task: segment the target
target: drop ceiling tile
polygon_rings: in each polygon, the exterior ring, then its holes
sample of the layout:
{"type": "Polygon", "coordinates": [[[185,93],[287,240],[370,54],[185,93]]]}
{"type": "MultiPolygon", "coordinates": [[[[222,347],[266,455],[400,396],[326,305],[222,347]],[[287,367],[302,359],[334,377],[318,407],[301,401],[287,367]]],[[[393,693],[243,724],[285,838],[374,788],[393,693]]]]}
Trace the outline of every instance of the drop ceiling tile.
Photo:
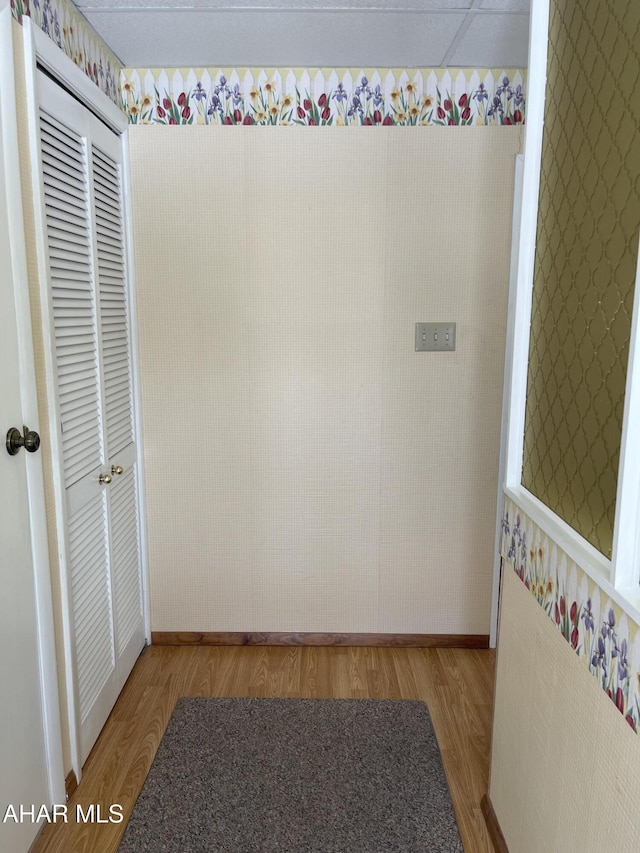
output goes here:
{"type": "Polygon", "coordinates": [[[528,62],[528,26],[529,18],[527,14],[494,14],[474,14],[471,24],[461,38],[449,59],[449,65],[456,67],[460,66],[481,67],[526,67],[528,62]]]}
{"type": "MultiPolygon", "coordinates": [[[[218,67],[276,66],[387,67],[440,66],[448,49],[465,18],[465,13],[405,13],[393,16],[383,12],[348,12],[332,13],[307,11],[226,12],[185,9],[179,11],[156,9],[148,12],[136,11],[108,12],[85,10],[85,16],[109,46],[128,67],[174,67],[214,65],[218,67]]],[[[513,49],[508,40],[514,36],[505,32],[504,39],[508,57],[498,63],[501,67],[526,61],[526,36],[524,52],[513,49]]],[[[481,46],[477,53],[485,56],[492,52],[481,46]]],[[[455,55],[462,57],[465,53],[460,46],[455,55]]],[[[482,61],[474,60],[460,64],[476,64],[482,61]]]]}
{"type": "MultiPolygon", "coordinates": [[[[239,7],[249,11],[254,11],[263,9],[322,10],[329,12],[337,10],[368,12],[372,10],[384,10],[395,13],[463,10],[471,7],[473,0],[245,0],[188,0],[78,0],[74,4],[79,9],[95,9],[115,11],[123,9],[168,8],[179,9],[196,8],[223,9],[230,12],[237,11],[239,7]]],[[[529,2],[527,0],[483,0],[487,3],[529,2]]]]}
{"type": "Polygon", "coordinates": [[[530,0],[481,0],[480,8],[498,11],[518,11],[529,12],[530,8],[530,0]]]}

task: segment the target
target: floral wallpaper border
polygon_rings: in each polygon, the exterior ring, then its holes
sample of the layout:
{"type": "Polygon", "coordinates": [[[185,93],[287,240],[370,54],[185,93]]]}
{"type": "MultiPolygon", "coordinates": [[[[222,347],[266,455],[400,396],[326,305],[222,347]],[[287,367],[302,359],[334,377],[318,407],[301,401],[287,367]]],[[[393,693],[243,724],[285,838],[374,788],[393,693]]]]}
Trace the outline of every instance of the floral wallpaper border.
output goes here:
{"type": "Polygon", "coordinates": [[[11,0],[12,16],[21,24],[23,16],[28,16],[118,107],[122,106],[119,82],[123,64],[98,36],[78,10],[67,0],[11,0]]]}
{"type": "Polygon", "coordinates": [[[502,522],[501,555],[505,564],[512,568],[585,666],[596,679],[636,734],[640,729],[640,628],[620,607],[610,600],[604,591],[543,532],[512,500],[506,498],[502,522]]]}
{"type": "Polygon", "coordinates": [[[132,124],[184,125],[391,126],[473,126],[521,125],[525,119],[525,72],[521,69],[289,69],[274,68],[218,69],[213,68],[153,69],[124,68],[120,77],[123,106],[132,124]]]}

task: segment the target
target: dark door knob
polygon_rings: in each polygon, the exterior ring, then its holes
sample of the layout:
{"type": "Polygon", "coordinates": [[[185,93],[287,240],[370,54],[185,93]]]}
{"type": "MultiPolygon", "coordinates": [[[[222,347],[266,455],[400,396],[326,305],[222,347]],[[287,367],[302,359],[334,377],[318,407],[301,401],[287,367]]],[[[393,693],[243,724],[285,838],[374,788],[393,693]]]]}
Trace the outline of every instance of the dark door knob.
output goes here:
{"type": "Polygon", "coordinates": [[[16,455],[23,446],[27,452],[32,453],[38,451],[40,444],[40,436],[36,431],[32,431],[25,427],[23,434],[16,428],[9,429],[6,439],[6,444],[7,452],[11,455],[16,455]]]}

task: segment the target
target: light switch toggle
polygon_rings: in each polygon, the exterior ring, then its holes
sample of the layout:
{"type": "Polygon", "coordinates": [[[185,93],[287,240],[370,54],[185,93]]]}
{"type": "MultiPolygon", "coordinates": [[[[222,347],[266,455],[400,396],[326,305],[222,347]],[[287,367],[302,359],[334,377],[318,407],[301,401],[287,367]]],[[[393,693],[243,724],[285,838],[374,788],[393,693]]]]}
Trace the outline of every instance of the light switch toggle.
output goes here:
{"type": "Polygon", "coordinates": [[[415,351],[455,351],[456,327],[456,323],[448,322],[441,322],[439,323],[416,323],[415,328],[415,351]]]}

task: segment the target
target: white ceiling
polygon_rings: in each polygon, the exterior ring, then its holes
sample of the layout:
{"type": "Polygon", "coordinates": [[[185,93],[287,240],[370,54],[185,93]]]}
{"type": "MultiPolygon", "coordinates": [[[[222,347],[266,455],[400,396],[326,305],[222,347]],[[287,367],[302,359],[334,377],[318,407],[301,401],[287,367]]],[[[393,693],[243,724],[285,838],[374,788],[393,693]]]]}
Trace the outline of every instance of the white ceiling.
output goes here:
{"type": "Polygon", "coordinates": [[[446,67],[525,67],[527,63],[529,0],[73,0],[77,6],[126,67],[270,67],[446,67]]]}

